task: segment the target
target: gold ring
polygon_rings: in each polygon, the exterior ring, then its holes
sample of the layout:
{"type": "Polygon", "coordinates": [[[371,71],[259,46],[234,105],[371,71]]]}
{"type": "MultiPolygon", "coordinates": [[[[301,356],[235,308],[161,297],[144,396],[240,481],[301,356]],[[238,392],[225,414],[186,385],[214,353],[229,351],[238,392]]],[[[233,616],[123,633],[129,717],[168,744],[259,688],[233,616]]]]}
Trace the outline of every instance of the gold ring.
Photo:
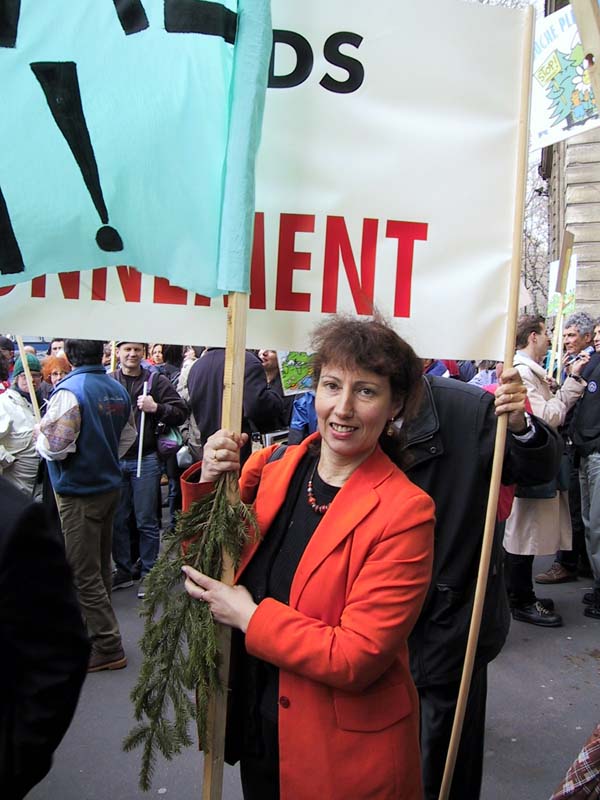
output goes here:
{"type": "Polygon", "coordinates": [[[215,461],[219,461],[218,452],[218,450],[214,450],[213,453],[212,459],[215,461]]]}

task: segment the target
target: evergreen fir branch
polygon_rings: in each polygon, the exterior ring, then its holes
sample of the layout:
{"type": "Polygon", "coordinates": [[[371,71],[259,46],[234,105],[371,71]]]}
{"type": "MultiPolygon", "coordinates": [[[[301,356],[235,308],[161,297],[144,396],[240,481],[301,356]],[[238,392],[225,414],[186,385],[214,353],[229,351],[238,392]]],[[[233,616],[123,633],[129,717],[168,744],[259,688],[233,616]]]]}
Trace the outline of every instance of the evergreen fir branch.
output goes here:
{"type": "Polygon", "coordinates": [[[179,514],[175,529],[165,537],[163,551],[146,580],[146,594],[142,614],[145,619],[144,631],[140,644],[143,660],[139,676],[131,694],[137,724],[123,742],[126,752],[142,746],[140,786],[145,792],[150,789],[158,752],[169,760],[192,742],[188,731],[189,723],[195,720],[200,741],[205,742],[209,697],[221,689],[218,673],[219,659],[215,622],[207,604],[198,603],[183,591],[181,568],[187,564],[212,577],[221,579],[223,567],[223,550],[227,552],[237,568],[243,549],[249,537],[259,535],[251,509],[240,501],[234,505],[229,504],[226,491],[226,478],[221,478],[214,491],[194,503],[188,511],[179,514]]]}

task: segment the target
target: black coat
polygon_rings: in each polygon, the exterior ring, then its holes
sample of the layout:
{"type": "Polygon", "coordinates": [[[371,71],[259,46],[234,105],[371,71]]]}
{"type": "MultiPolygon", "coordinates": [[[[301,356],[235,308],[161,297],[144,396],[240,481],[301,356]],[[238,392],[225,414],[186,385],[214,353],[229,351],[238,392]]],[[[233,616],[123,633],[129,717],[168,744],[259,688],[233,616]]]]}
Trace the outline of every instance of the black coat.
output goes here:
{"type": "Polygon", "coordinates": [[[89,645],[60,534],[49,522],[44,507],[29,500],[4,478],[0,478],[0,795],[3,800],[20,800],[50,770],[52,755],[70,724],[86,672],[89,653],[89,645]]]}
{"type": "MultiPolygon", "coordinates": [[[[208,437],[221,428],[222,404],[224,376],[225,350],[221,348],[215,348],[208,351],[192,365],[188,378],[188,387],[191,409],[201,433],[201,441],[204,446],[208,437]]],[[[274,430],[278,427],[278,422],[283,412],[283,399],[277,392],[269,390],[261,360],[251,352],[245,352],[245,363],[242,431],[251,434],[252,430],[264,432],[274,430]]],[[[251,445],[249,441],[240,454],[243,463],[251,451],[251,445]]]]}
{"type": "Polygon", "coordinates": [[[598,394],[600,383],[600,353],[595,353],[581,373],[587,384],[585,392],[575,406],[570,429],[573,442],[579,456],[588,456],[592,453],[600,451],[600,398],[598,394]]]}
{"type": "Polygon", "coordinates": [[[146,414],[145,419],[143,443],[143,456],[157,451],[156,425],[161,422],[168,426],[177,427],[184,424],[190,414],[186,401],[179,395],[167,376],[158,372],[151,374],[150,370],[142,368],[140,375],[132,381],[130,386],[120,369],[109,374],[124,386],[130,395],[138,436],[134,443],[123,457],[127,459],[136,459],[138,452],[138,442],[141,419],[141,412],[137,406],[137,398],[143,394],[144,381],[150,384],[148,391],[158,406],[157,411],[153,414],[146,414]]]}
{"type": "MultiPolygon", "coordinates": [[[[405,469],[411,480],[427,492],[436,502],[436,525],[432,581],[422,612],[409,640],[412,673],[418,687],[460,680],[473,604],[490,481],[496,428],[493,395],[478,388],[445,378],[424,378],[426,390],[419,416],[407,426],[407,451],[412,460],[405,469]]],[[[557,473],[562,447],[556,432],[534,417],[535,437],[524,444],[508,433],[502,483],[530,485],[549,481],[557,473]]],[[[497,527],[493,548],[477,655],[477,664],[489,663],[501,649],[509,629],[509,615],[503,576],[502,555],[502,531],[497,527]]]]}

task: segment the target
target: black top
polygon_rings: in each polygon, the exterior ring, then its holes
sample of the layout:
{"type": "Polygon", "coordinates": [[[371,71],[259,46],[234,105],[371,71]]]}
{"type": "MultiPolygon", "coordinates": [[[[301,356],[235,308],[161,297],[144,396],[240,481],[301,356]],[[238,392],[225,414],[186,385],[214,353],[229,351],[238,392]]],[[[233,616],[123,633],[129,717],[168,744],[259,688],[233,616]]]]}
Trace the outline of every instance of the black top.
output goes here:
{"type": "MultiPolygon", "coordinates": [[[[292,582],[303,553],[322,518],[321,514],[316,513],[308,503],[307,492],[308,481],[314,469],[313,492],[318,504],[329,504],[340,489],[322,481],[315,468],[318,457],[309,452],[299,464],[290,484],[285,502],[243,575],[241,582],[250,592],[257,604],[267,596],[288,604],[292,582]]],[[[258,711],[273,722],[277,723],[279,671],[275,666],[246,655],[248,662],[248,674],[251,678],[247,686],[247,696],[251,701],[246,713],[253,715],[258,711]]]]}

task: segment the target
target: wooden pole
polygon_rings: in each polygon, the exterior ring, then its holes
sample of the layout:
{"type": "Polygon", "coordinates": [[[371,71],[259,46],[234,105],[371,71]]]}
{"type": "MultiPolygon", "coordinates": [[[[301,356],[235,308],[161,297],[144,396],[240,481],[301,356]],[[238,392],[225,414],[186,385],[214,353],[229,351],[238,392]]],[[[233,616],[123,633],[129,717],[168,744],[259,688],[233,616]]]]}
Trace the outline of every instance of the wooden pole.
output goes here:
{"type": "MultiPolygon", "coordinates": [[[[555,291],[559,294],[558,308],[555,320],[553,337],[550,360],[547,374],[551,377],[553,376],[554,365],[557,357],[558,349],[562,347],[562,338],[559,334],[562,322],[564,307],[564,298],[574,243],[574,237],[573,233],[565,229],[563,236],[556,287],[555,291]]],[[[560,371],[557,379],[560,384],[560,371]]]]}
{"type": "Polygon", "coordinates": [[[41,420],[41,415],[39,406],[27,358],[27,353],[25,352],[23,340],[21,336],[16,336],[20,357],[22,362],[33,411],[38,424],[41,420]]]}
{"type": "MultiPolygon", "coordinates": [[[[222,427],[237,433],[241,432],[245,363],[246,324],[248,306],[248,294],[236,292],[229,294],[222,414],[222,427]]],[[[205,747],[203,790],[202,800],[220,800],[222,794],[227,696],[226,691],[211,696],[209,702],[207,739],[205,747]]],[[[229,671],[231,636],[230,626],[217,625],[217,633],[219,652],[219,676],[221,687],[227,687],[229,671]]],[[[233,585],[234,569],[232,561],[228,553],[224,552],[224,565],[222,580],[229,585],[233,585]]],[[[230,502],[237,502],[239,495],[237,476],[233,474],[227,477],[227,491],[230,502]]]]}
{"type": "Polygon", "coordinates": [[[597,0],[570,0],[575,19],[580,35],[585,57],[588,63],[587,67],[595,97],[596,105],[600,107],[600,10],[597,0]]]}
{"type": "MultiPolygon", "coordinates": [[[[438,800],[448,800],[459,747],[479,635],[494,535],[507,429],[507,415],[503,415],[498,419],[484,531],[473,610],[456,710],[443,778],[438,800]]],[[[519,125],[515,210],[514,216],[512,258],[510,277],[508,314],[506,331],[504,363],[510,367],[513,362],[519,296],[523,226],[524,218],[529,136],[529,111],[532,69],[533,39],[533,8],[529,7],[526,13],[523,44],[521,102],[519,125]]]]}
{"type": "Polygon", "coordinates": [[[110,371],[115,373],[117,366],[117,351],[116,340],[111,340],[111,354],[110,371]]]}

